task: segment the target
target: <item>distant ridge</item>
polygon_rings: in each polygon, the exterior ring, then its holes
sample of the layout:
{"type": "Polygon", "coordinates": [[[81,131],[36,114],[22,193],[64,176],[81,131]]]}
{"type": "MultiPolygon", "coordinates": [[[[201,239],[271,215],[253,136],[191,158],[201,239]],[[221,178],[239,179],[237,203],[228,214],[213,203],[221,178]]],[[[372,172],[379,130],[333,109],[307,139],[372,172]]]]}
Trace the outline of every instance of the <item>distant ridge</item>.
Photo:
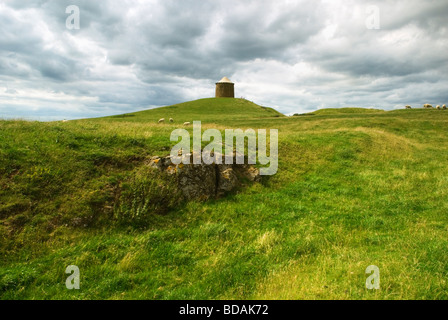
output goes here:
{"type": "Polygon", "coordinates": [[[344,114],[363,113],[376,113],[385,112],[385,111],[381,109],[367,108],[323,108],[325,109],[320,109],[306,114],[322,115],[333,114],[344,114]]]}

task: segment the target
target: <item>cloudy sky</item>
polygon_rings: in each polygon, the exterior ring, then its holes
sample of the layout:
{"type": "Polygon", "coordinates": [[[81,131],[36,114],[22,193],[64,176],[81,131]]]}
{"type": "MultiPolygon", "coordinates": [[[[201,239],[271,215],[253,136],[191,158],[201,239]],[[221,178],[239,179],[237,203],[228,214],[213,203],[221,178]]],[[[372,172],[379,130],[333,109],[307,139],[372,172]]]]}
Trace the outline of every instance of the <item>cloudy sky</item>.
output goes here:
{"type": "Polygon", "coordinates": [[[105,0],[97,1],[85,0],[0,0],[0,118],[20,118],[44,120],[72,119],[124,113],[214,96],[215,82],[226,76],[236,83],[235,94],[265,106],[273,107],[286,114],[306,112],[320,108],[353,106],[392,109],[407,105],[420,106],[424,103],[448,104],[448,0],[369,1],[219,0],[105,0]],[[80,29],[67,29],[76,22],[66,10],[69,5],[78,6],[80,14],[80,29]]]}

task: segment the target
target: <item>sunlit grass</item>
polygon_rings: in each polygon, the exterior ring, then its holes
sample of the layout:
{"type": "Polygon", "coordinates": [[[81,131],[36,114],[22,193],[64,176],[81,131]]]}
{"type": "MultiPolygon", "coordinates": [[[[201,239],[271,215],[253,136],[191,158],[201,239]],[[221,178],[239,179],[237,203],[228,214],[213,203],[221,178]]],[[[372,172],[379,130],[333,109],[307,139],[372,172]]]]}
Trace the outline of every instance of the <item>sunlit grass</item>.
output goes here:
{"type": "MultiPolygon", "coordinates": [[[[236,99],[248,107],[247,114],[238,104],[231,115],[226,110],[231,100],[213,101],[214,111],[203,111],[205,101],[178,109],[175,123],[157,124],[157,118],[173,116],[162,109],[138,113],[133,116],[46,123],[18,121],[0,121],[0,296],[4,299],[361,299],[448,299],[448,255],[448,179],[446,173],[448,112],[437,110],[403,110],[388,112],[308,115],[297,117],[276,117],[273,112],[236,99]],[[169,141],[171,131],[192,120],[203,120],[203,128],[279,128],[279,170],[277,174],[219,200],[185,203],[161,200],[156,190],[165,178],[148,171],[145,162],[148,156],[167,154],[173,143],[169,141]],[[65,289],[65,267],[73,264],[79,266],[81,273],[81,290],[72,291],[65,289]],[[381,289],[372,291],[365,288],[365,268],[377,264],[381,273],[381,289]],[[144,209],[143,220],[132,218],[144,209]],[[153,205],[144,206],[146,197],[153,205]]],[[[162,194],[170,195],[173,190],[167,185],[162,194]]]]}

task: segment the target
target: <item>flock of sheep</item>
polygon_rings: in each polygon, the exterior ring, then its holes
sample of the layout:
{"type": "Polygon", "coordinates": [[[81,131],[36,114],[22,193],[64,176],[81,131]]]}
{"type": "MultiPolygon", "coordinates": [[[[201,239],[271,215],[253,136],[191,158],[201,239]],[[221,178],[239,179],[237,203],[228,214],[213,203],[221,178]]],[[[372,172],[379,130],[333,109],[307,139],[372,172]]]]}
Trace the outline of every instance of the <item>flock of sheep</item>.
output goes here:
{"type": "MultiPolygon", "coordinates": [[[[432,105],[428,104],[424,104],[423,107],[425,109],[432,109],[433,107],[432,105]]],[[[441,109],[445,110],[447,109],[446,105],[443,105],[442,108],[439,104],[438,106],[437,104],[436,109],[441,110],[441,109]]],[[[408,109],[412,109],[411,106],[408,105],[404,108],[408,109]]]]}
{"type": "MultiPolygon", "coordinates": [[[[159,119],[158,123],[161,124],[159,123],[163,123],[165,122],[165,118],[160,118],[162,119],[159,119]]],[[[184,126],[187,126],[191,124],[190,122],[186,122],[185,121],[184,126]]],[[[170,117],[169,122],[172,123],[174,122],[173,118],[171,118],[170,117]]]]}

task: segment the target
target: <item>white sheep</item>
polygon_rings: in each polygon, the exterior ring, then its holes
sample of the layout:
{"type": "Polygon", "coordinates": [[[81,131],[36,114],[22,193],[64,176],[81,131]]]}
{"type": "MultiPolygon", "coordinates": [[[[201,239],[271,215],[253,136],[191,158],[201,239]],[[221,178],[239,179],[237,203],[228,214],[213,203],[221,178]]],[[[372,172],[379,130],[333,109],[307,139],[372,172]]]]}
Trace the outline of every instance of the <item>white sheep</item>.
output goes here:
{"type": "Polygon", "coordinates": [[[446,105],[443,105],[442,107],[445,111],[447,109],[446,105]]]}
{"type": "Polygon", "coordinates": [[[65,119],[61,121],[63,122],[64,123],[68,122],[69,121],[65,119]]]}
{"type": "Polygon", "coordinates": [[[404,108],[408,109],[412,109],[411,106],[408,105],[404,108]]]}
{"type": "Polygon", "coordinates": [[[174,122],[173,118],[171,118],[169,119],[170,123],[173,123],[174,122]]]}
{"type": "Polygon", "coordinates": [[[429,104],[424,104],[423,108],[425,108],[429,109],[433,108],[433,106],[429,104]]]}
{"type": "Polygon", "coordinates": [[[441,108],[439,104],[438,106],[437,104],[436,109],[440,110],[441,108]]]}
{"type": "Polygon", "coordinates": [[[158,123],[164,123],[165,122],[165,118],[163,118],[159,120],[158,123]]]}
{"type": "Polygon", "coordinates": [[[188,122],[186,122],[182,125],[187,126],[191,124],[192,123],[188,122]]]}

